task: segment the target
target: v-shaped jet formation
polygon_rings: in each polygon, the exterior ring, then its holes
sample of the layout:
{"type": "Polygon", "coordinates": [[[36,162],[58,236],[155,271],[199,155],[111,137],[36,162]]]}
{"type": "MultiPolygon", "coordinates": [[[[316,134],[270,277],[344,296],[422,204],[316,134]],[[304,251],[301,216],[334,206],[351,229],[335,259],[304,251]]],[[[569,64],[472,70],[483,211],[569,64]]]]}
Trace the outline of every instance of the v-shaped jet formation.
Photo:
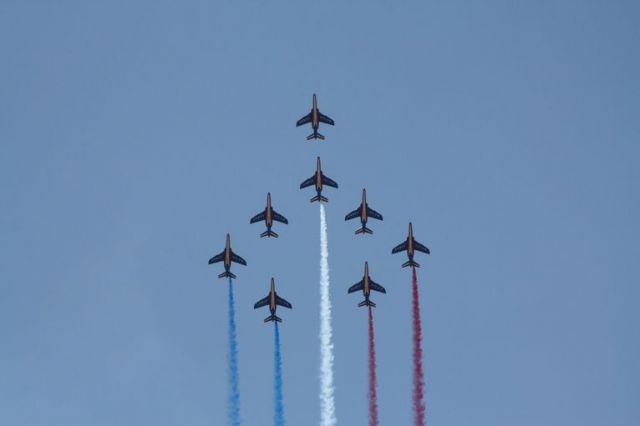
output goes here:
{"type": "Polygon", "coordinates": [[[335,125],[334,121],[330,118],[319,111],[317,107],[317,99],[315,94],[313,94],[312,107],[311,112],[297,121],[296,126],[297,127],[310,123],[314,132],[306,138],[307,140],[316,139],[324,140],[326,138],[318,132],[319,124],[323,123],[331,125],[335,125]]]}
{"type": "Polygon", "coordinates": [[[291,309],[292,309],[292,305],[287,301],[279,296],[278,295],[275,290],[275,284],[273,276],[271,279],[271,287],[268,295],[264,298],[255,303],[254,310],[268,305],[270,310],[271,315],[264,319],[264,323],[272,321],[282,322],[282,319],[275,315],[276,310],[278,305],[291,309]]]}
{"type": "Polygon", "coordinates": [[[362,201],[359,207],[345,216],[345,221],[347,221],[359,217],[362,225],[362,227],[357,229],[354,234],[371,234],[374,232],[372,230],[366,227],[367,222],[369,217],[382,221],[384,217],[379,213],[369,207],[366,198],[366,189],[362,189],[362,201]]]}
{"type": "Polygon", "coordinates": [[[288,225],[288,220],[283,216],[274,210],[271,205],[271,196],[269,192],[267,195],[267,202],[266,207],[264,211],[254,216],[250,221],[251,224],[264,220],[267,228],[267,230],[260,235],[261,238],[266,236],[269,237],[273,237],[277,238],[278,234],[271,230],[273,225],[273,221],[277,221],[288,225]]]}
{"type": "Polygon", "coordinates": [[[360,307],[367,306],[376,307],[376,304],[370,300],[370,296],[371,290],[386,294],[386,291],[384,287],[376,283],[370,279],[368,268],[368,262],[365,262],[363,279],[359,282],[355,284],[348,289],[348,293],[351,293],[362,290],[365,299],[357,305],[360,307]]]}
{"type": "Polygon", "coordinates": [[[223,261],[225,272],[218,275],[219,278],[228,277],[235,279],[237,277],[230,271],[231,263],[232,262],[238,263],[242,265],[247,265],[246,261],[241,257],[235,254],[232,250],[230,244],[230,236],[228,233],[226,236],[226,242],[225,249],[219,254],[213,257],[209,260],[208,264],[211,264],[223,261]]]}
{"type": "Polygon", "coordinates": [[[410,221],[409,226],[408,236],[405,241],[393,248],[392,253],[393,254],[403,251],[407,251],[407,253],[409,260],[402,265],[403,268],[408,266],[421,267],[418,263],[413,260],[414,255],[416,250],[430,255],[430,250],[425,246],[415,240],[413,236],[412,224],[410,221]]]}
{"type": "Polygon", "coordinates": [[[301,189],[305,188],[314,184],[317,194],[318,195],[310,199],[310,202],[318,201],[319,202],[328,202],[328,198],[321,195],[322,190],[324,185],[329,186],[334,188],[338,188],[338,184],[336,182],[324,175],[321,169],[321,164],[320,157],[317,157],[317,168],[315,174],[301,183],[300,188],[301,189]]]}

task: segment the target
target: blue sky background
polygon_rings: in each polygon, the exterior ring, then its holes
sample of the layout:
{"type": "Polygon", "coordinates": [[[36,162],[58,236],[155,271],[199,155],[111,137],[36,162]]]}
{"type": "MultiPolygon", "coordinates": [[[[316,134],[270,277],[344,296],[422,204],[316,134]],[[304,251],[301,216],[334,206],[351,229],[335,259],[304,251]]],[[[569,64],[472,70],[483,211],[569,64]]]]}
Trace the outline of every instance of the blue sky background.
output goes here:
{"type": "Polygon", "coordinates": [[[273,332],[251,305],[266,294],[270,276],[295,309],[281,313],[286,417],[290,425],[316,424],[319,418],[318,389],[319,211],[298,185],[313,173],[316,155],[322,155],[324,172],[340,184],[340,190],[327,190],[334,329],[337,418],[342,425],[366,425],[366,311],[355,308],[361,297],[345,293],[362,275],[363,261],[369,260],[372,277],[387,288],[388,295],[375,295],[381,425],[411,424],[410,272],[399,267],[405,258],[389,251],[405,237],[408,220],[413,221],[417,239],[432,248],[432,255],[419,257],[428,419],[430,425],[637,425],[640,421],[639,311],[640,169],[639,5],[633,1],[292,2],[225,1],[1,2],[0,7],[0,338],[0,423],[8,425],[224,425],[227,399],[226,283],[206,261],[222,249],[226,231],[249,267],[235,267],[242,416],[248,426],[272,423],[273,332]],[[321,110],[337,121],[323,144],[304,141],[310,129],[295,129],[294,122],[309,110],[312,92],[318,93],[321,110]],[[361,188],[367,187],[370,203],[386,220],[372,223],[373,237],[354,238],[355,222],[343,222],[344,215],[358,205],[361,188]],[[247,223],[264,205],[266,192],[271,190],[275,209],[289,218],[290,226],[277,226],[278,240],[258,239],[262,226],[247,223]]]}

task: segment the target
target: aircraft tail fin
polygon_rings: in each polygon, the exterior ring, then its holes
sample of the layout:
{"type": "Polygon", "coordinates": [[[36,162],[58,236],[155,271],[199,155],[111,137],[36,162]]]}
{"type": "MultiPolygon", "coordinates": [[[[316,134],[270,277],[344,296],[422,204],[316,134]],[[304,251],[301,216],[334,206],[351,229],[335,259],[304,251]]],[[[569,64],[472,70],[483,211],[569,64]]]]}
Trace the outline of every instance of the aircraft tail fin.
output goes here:
{"type": "Polygon", "coordinates": [[[236,277],[236,275],[229,271],[226,271],[221,273],[217,276],[220,278],[229,277],[233,279],[237,278],[236,277]]]}
{"type": "Polygon", "coordinates": [[[318,195],[310,199],[310,202],[316,202],[314,201],[323,202],[327,202],[329,201],[328,198],[325,197],[321,195],[318,195]]]}
{"type": "Polygon", "coordinates": [[[324,136],[319,133],[314,131],[315,132],[311,134],[305,139],[310,140],[315,139],[324,140],[325,138],[324,136]]]}
{"type": "Polygon", "coordinates": [[[367,306],[376,307],[376,304],[368,299],[365,299],[365,300],[359,303],[358,306],[359,307],[367,306]]]}
{"type": "Polygon", "coordinates": [[[362,227],[357,229],[355,232],[356,236],[358,234],[373,234],[373,231],[365,226],[362,227]]]}
{"type": "Polygon", "coordinates": [[[402,265],[403,268],[406,267],[410,266],[415,267],[420,267],[420,265],[412,259],[411,259],[403,264],[402,265]]]}
{"type": "Polygon", "coordinates": [[[271,237],[278,238],[278,234],[271,230],[268,230],[260,234],[261,239],[263,237],[271,237]]]}
{"type": "Polygon", "coordinates": [[[273,321],[282,322],[282,319],[274,314],[273,314],[268,317],[264,319],[264,321],[265,323],[273,321]]]}

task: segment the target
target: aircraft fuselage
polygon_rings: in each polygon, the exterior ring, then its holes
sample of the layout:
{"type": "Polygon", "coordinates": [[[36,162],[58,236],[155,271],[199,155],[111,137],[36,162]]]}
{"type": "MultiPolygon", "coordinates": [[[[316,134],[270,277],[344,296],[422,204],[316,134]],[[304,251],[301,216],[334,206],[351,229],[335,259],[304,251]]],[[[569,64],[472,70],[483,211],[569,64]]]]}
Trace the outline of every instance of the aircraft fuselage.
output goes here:
{"type": "Polygon", "coordinates": [[[275,314],[277,305],[276,304],[276,296],[274,279],[272,277],[271,284],[271,288],[269,298],[269,308],[272,315],[274,315],[275,314]]]}
{"type": "Polygon", "coordinates": [[[267,204],[265,214],[265,222],[268,230],[270,230],[273,224],[273,211],[271,205],[271,197],[269,192],[267,195],[267,204]]]}
{"type": "Polygon", "coordinates": [[[319,112],[317,106],[317,101],[316,96],[317,95],[313,94],[313,102],[311,114],[311,121],[312,127],[315,133],[318,130],[320,121],[319,118],[319,112]]]}
{"type": "Polygon", "coordinates": [[[409,234],[407,240],[407,254],[409,259],[412,260],[415,254],[413,241],[414,241],[412,228],[412,224],[410,222],[409,227],[409,234]]]}
{"type": "Polygon", "coordinates": [[[363,189],[362,200],[361,206],[360,217],[363,228],[364,228],[368,220],[367,208],[368,206],[366,200],[366,191],[367,190],[363,189]]]}
{"type": "Polygon", "coordinates": [[[319,194],[321,193],[323,188],[322,177],[321,164],[319,156],[317,159],[317,167],[315,179],[315,185],[317,193],[319,194]]]}
{"type": "Polygon", "coordinates": [[[368,300],[370,296],[370,281],[368,269],[368,262],[365,262],[365,270],[363,280],[363,292],[366,300],[367,299],[368,300]]]}
{"type": "Polygon", "coordinates": [[[230,240],[230,236],[231,235],[227,234],[224,255],[224,260],[223,264],[226,271],[228,272],[231,266],[231,253],[230,240]]]}

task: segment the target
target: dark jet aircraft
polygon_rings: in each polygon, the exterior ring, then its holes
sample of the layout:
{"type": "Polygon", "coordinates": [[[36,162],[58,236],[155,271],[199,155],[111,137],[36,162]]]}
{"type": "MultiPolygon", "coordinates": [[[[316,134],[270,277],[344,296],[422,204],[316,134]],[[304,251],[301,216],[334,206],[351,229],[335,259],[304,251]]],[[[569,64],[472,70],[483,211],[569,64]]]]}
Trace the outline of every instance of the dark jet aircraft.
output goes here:
{"type": "Polygon", "coordinates": [[[264,323],[272,321],[282,322],[282,319],[275,315],[276,310],[278,305],[291,309],[292,309],[292,305],[287,301],[283,298],[279,297],[275,290],[274,278],[271,278],[271,288],[269,294],[264,298],[260,300],[254,305],[254,309],[260,308],[268,305],[270,310],[271,315],[264,319],[264,323]]]}
{"type": "Polygon", "coordinates": [[[345,216],[345,221],[353,219],[359,216],[362,226],[362,227],[357,229],[354,234],[371,234],[374,232],[366,227],[367,222],[369,217],[379,220],[383,221],[383,216],[374,210],[369,207],[366,198],[366,191],[367,190],[363,189],[362,194],[362,201],[359,207],[345,216]]]}
{"type": "Polygon", "coordinates": [[[386,294],[385,288],[371,280],[369,276],[368,267],[368,262],[365,262],[364,273],[363,279],[359,282],[355,284],[348,289],[348,293],[351,293],[362,290],[365,298],[365,300],[359,303],[357,307],[367,306],[376,307],[376,304],[369,299],[371,290],[374,290],[386,294]]]}
{"type": "Polygon", "coordinates": [[[237,255],[231,250],[230,243],[230,236],[228,233],[226,236],[226,242],[225,249],[219,254],[211,258],[208,263],[211,264],[223,261],[225,272],[218,275],[219,278],[228,277],[235,279],[236,277],[231,271],[230,273],[231,262],[239,263],[246,266],[247,264],[245,260],[241,257],[237,255]]]}
{"type": "Polygon", "coordinates": [[[300,184],[300,189],[313,185],[315,185],[317,196],[311,198],[310,202],[318,201],[321,202],[328,202],[327,198],[321,195],[323,184],[334,188],[338,188],[338,184],[334,181],[326,176],[322,173],[321,166],[320,157],[317,157],[317,169],[314,175],[300,184]]]}
{"type": "Polygon", "coordinates": [[[409,223],[409,231],[407,239],[404,242],[393,248],[392,253],[393,254],[406,250],[409,259],[410,260],[401,265],[404,267],[411,266],[416,267],[421,266],[416,262],[413,259],[416,250],[430,255],[430,250],[425,246],[415,240],[413,236],[412,225],[413,224],[409,223]]]}
{"type": "Polygon", "coordinates": [[[335,124],[333,120],[327,116],[320,113],[317,107],[317,101],[316,96],[317,95],[313,94],[313,100],[311,112],[297,121],[296,126],[297,127],[310,123],[311,123],[313,129],[313,133],[306,138],[307,140],[316,139],[324,140],[326,138],[324,136],[318,133],[318,129],[321,122],[326,124],[333,125],[335,124]]]}
{"type": "Polygon", "coordinates": [[[264,211],[254,216],[250,221],[251,224],[264,220],[267,227],[267,231],[263,232],[259,237],[273,237],[277,238],[278,234],[272,231],[273,221],[277,221],[288,225],[288,220],[283,216],[278,213],[274,210],[271,205],[271,197],[269,192],[267,195],[267,203],[266,207],[264,211]]]}

